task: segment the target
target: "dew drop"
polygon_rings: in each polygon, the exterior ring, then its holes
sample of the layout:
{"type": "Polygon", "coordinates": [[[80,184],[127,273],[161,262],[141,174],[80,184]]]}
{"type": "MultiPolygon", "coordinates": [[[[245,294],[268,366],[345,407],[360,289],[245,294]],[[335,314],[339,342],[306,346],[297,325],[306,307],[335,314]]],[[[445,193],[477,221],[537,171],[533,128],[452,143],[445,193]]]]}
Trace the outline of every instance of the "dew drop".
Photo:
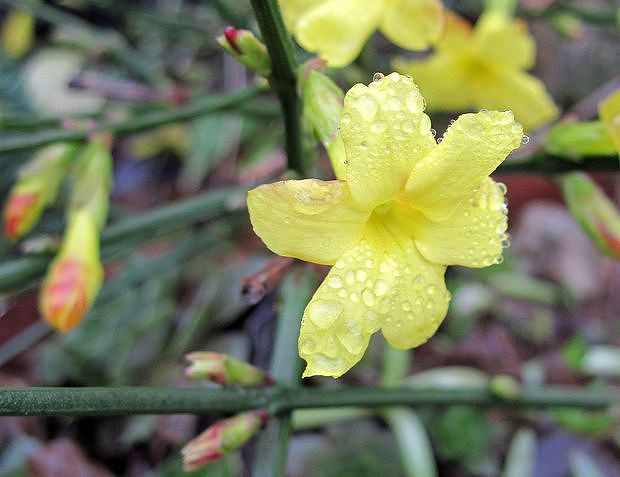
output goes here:
{"type": "Polygon", "coordinates": [[[373,80],[374,82],[378,82],[384,79],[384,74],[380,72],[375,72],[373,76],[373,80]]]}
{"type": "Polygon", "coordinates": [[[426,289],[427,294],[432,295],[436,294],[437,288],[435,285],[431,284],[426,288],[426,289]]]}
{"type": "Polygon", "coordinates": [[[367,289],[365,289],[362,293],[362,299],[365,305],[370,307],[374,305],[375,303],[375,296],[371,290],[367,289]]]}
{"type": "Polygon", "coordinates": [[[389,283],[385,280],[380,279],[375,282],[374,290],[377,296],[383,296],[387,294],[389,290],[389,283]]]}
{"type": "Polygon", "coordinates": [[[374,122],[370,124],[370,129],[373,133],[377,134],[381,133],[387,129],[387,124],[384,120],[379,120],[374,122]]]}
{"type": "Polygon", "coordinates": [[[346,284],[350,286],[354,284],[355,280],[355,275],[353,271],[350,270],[346,272],[345,276],[345,280],[346,284]]]}
{"type": "Polygon", "coordinates": [[[343,306],[339,303],[334,301],[318,300],[308,304],[307,312],[309,318],[317,327],[325,329],[331,326],[334,322],[343,312],[343,306]]]}
{"type": "Polygon", "coordinates": [[[430,131],[433,137],[435,137],[437,133],[436,130],[431,128],[430,131]]]}
{"type": "Polygon", "coordinates": [[[412,307],[411,308],[411,303],[409,301],[405,301],[402,303],[402,307],[403,311],[411,311],[412,307]]]}
{"type": "Polygon", "coordinates": [[[359,302],[359,297],[358,293],[352,292],[349,297],[352,302],[357,303],[359,302]]]}
{"type": "Polygon", "coordinates": [[[368,276],[366,271],[361,269],[360,269],[356,271],[356,277],[357,281],[362,282],[364,282],[368,276]]]}
{"type": "Polygon", "coordinates": [[[310,354],[314,352],[316,348],[316,344],[314,340],[310,339],[305,339],[301,344],[301,352],[304,354],[310,354]]]}
{"type": "Polygon", "coordinates": [[[334,275],[329,277],[328,281],[328,285],[334,289],[338,289],[342,287],[343,285],[342,279],[338,276],[334,275]]]}
{"type": "Polygon", "coordinates": [[[366,267],[370,269],[374,267],[374,261],[371,259],[366,259],[364,263],[366,267]]]}
{"type": "Polygon", "coordinates": [[[372,310],[369,310],[364,313],[362,325],[366,332],[374,333],[376,331],[380,328],[380,315],[372,310]]]}
{"type": "Polygon", "coordinates": [[[347,293],[346,290],[342,289],[341,288],[338,292],[338,296],[341,298],[345,298],[347,297],[347,293]]]}
{"type": "Polygon", "coordinates": [[[521,143],[525,145],[529,143],[530,139],[531,138],[527,135],[523,135],[521,139],[521,143]]]}
{"type": "Polygon", "coordinates": [[[505,195],[507,192],[507,186],[503,183],[498,181],[497,186],[501,192],[501,193],[505,195]]]}

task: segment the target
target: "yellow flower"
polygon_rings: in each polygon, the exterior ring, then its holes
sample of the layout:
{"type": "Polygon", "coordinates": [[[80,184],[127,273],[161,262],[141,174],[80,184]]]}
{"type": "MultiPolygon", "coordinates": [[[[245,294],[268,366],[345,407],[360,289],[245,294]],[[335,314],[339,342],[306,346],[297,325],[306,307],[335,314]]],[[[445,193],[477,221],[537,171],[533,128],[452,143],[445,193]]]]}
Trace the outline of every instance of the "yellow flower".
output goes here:
{"type": "Polygon", "coordinates": [[[465,20],[451,13],[446,13],[446,33],[436,47],[436,52],[423,61],[408,61],[398,58],[394,63],[395,69],[412,76],[419,85],[422,93],[428,101],[430,110],[460,111],[471,108],[510,109],[527,130],[531,130],[556,117],[559,111],[540,80],[524,72],[533,66],[535,59],[535,44],[528,32],[526,24],[517,20],[511,20],[497,11],[487,11],[480,19],[474,28],[465,20]]]}
{"type": "Polygon", "coordinates": [[[332,182],[312,179],[286,181],[260,186],[248,193],[248,206],[254,230],[274,253],[333,267],[305,309],[299,341],[300,355],[308,362],[304,376],[317,375],[340,376],[361,359],[371,335],[380,329],[390,344],[397,348],[410,348],[421,344],[434,334],[446,314],[450,297],[444,282],[445,265],[455,264],[472,267],[484,267],[500,261],[507,222],[503,186],[487,177],[522,140],[522,127],[514,121],[512,113],[489,111],[461,115],[449,128],[440,144],[435,141],[429,117],[424,112],[424,101],[411,78],[393,73],[386,77],[376,78],[368,87],[358,83],[346,94],[340,124],[340,131],[347,158],[344,176],[332,182]]]}
{"type": "Polygon", "coordinates": [[[358,56],[369,37],[378,28],[390,41],[403,48],[413,50],[425,49],[439,40],[443,30],[443,9],[440,0],[279,0],[287,26],[304,49],[315,52],[331,66],[336,67],[346,66],[358,56]]]}

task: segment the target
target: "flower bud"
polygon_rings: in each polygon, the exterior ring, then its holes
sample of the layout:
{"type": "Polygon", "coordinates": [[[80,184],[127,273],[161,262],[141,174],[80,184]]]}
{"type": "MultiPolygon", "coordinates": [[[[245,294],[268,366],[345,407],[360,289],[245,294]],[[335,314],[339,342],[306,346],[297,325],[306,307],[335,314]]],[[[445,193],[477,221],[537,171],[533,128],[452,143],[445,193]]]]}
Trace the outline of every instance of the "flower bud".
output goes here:
{"type": "Polygon", "coordinates": [[[193,379],[203,379],[212,381],[220,384],[224,386],[232,386],[236,385],[249,387],[269,385],[273,384],[273,379],[268,374],[253,366],[235,359],[225,354],[210,352],[195,352],[187,355],[186,358],[191,364],[186,368],[185,372],[187,376],[193,379]]]}
{"type": "Polygon", "coordinates": [[[560,122],[555,124],[550,128],[545,140],[544,148],[548,153],[572,160],[578,161],[586,157],[593,156],[612,155],[616,152],[616,147],[613,142],[605,125],[600,121],[590,121],[588,122],[560,122]]]}
{"type": "Polygon", "coordinates": [[[67,332],[76,326],[83,318],[91,307],[100,289],[103,277],[103,268],[100,261],[99,252],[99,240],[97,228],[94,220],[89,212],[85,210],[81,210],[71,213],[66,233],[60,251],[50,266],[41,291],[39,307],[44,319],[52,326],[62,332],[67,332]]]}
{"type": "Polygon", "coordinates": [[[5,18],[2,31],[2,48],[6,57],[16,59],[21,57],[28,52],[32,45],[34,36],[34,17],[30,12],[19,9],[12,9],[5,18]]]}
{"type": "Polygon", "coordinates": [[[315,133],[326,149],[337,177],[344,177],[344,172],[346,156],[343,143],[338,133],[338,128],[344,100],[344,93],[330,78],[318,70],[316,64],[308,63],[303,74],[301,92],[304,118],[310,123],[315,133]]]}
{"type": "Polygon", "coordinates": [[[216,38],[219,44],[242,64],[254,71],[261,76],[268,77],[271,75],[271,61],[265,46],[251,31],[236,28],[229,26],[224,29],[224,34],[216,38]]]}
{"type": "Polygon", "coordinates": [[[489,384],[491,392],[502,399],[510,400],[518,397],[520,393],[520,384],[516,379],[508,375],[497,375],[492,378],[489,384]]]}
{"type": "Polygon", "coordinates": [[[16,182],[9,194],[4,213],[4,220],[5,232],[10,241],[14,241],[30,231],[38,221],[45,207],[51,203],[56,197],[58,190],[76,150],[75,145],[60,143],[42,149],[37,152],[32,160],[21,169],[16,182]]]}
{"type": "Polygon", "coordinates": [[[107,138],[103,136],[97,136],[86,146],[78,159],[75,175],[75,182],[70,201],[70,211],[87,210],[95,222],[97,229],[101,229],[105,223],[108,215],[110,189],[112,184],[112,161],[107,138]]]}
{"type": "Polygon", "coordinates": [[[237,450],[259,431],[269,418],[265,410],[259,410],[240,414],[231,418],[220,421],[208,428],[201,434],[189,442],[181,451],[183,458],[183,469],[187,472],[196,470],[237,450]]]}
{"type": "Polygon", "coordinates": [[[564,175],[561,181],[562,192],[567,205],[573,216],[601,253],[620,259],[620,216],[614,205],[588,176],[582,173],[576,172],[564,175]]]}
{"type": "Polygon", "coordinates": [[[599,116],[612,140],[618,153],[620,153],[620,89],[618,89],[603,101],[599,105],[599,116]]]}

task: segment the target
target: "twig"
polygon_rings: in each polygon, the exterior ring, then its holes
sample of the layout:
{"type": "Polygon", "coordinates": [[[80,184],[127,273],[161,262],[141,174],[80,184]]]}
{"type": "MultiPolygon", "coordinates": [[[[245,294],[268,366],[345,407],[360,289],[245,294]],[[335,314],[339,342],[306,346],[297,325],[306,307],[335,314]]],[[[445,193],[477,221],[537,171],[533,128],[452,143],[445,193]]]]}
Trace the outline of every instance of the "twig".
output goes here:
{"type": "Polygon", "coordinates": [[[288,268],[294,263],[294,259],[284,257],[272,256],[263,268],[252,275],[243,277],[241,294],[244,301],[251,305],[258,303],[265,295],[274,289],[279,284],[288,268]]]}
{"type": "Polygon", "coordinates": [[[271,58],[272,66],[272,74],[271,83],[277,93],[280,100],[284,121],[286,137],[286,148],[288,167],[303,176],[305,171],[302,148],[301,119],[301,103],[297,93],[296,76],[296,65],[293,45],[284,24],[277,0],[251,0],[251,1],[262,36],[271,58]]]}
{"type": "Polygon", "coordinates": [[[74,388],[53,387],[49,388],[0,388],[0,415],[45,415],[90,416],[152,414],[199,414],[213,412],[237,412],[252,409],[267,408],[277,413],[286,412],[296,409],[351,406],[366,407],[395,406],[432,406],[443,407],[466,405],[485,408],[520,409],[574,408],[593,410],[603,410],[620,403],[620,394],[609,390],[576,389],[561,387],[523,388],[518,396],[511,399],[502,399],[487,389],[464,389],[348,387],[337,389],[314,388],[278,389],[209,389],[199,388],[183,389],[140,387],[92,387],[74,388]]]}

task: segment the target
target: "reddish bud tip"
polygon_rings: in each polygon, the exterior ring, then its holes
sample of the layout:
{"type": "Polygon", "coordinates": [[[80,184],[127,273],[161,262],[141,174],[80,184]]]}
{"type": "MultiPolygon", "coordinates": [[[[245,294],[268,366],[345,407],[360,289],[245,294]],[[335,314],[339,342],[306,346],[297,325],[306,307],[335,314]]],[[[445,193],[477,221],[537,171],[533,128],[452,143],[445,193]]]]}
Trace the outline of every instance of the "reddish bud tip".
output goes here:
{"type": "Polygon", "coordinates": [[[12,195],[8,201],[5,210],[5,232],[10,241],[14,241],[20,236],[26,227],[26,223],[34,209],[39,199],[39,195],[35,192],[12,195]]]}
{"type": "Polygon", "coordinates": [[[239,31],[235,28],[231,26],[227,26],[224,30],[224,35],[228,43],[233,50],[241,56],[242,52],[237,43],[237,38],[239,31]]]}

